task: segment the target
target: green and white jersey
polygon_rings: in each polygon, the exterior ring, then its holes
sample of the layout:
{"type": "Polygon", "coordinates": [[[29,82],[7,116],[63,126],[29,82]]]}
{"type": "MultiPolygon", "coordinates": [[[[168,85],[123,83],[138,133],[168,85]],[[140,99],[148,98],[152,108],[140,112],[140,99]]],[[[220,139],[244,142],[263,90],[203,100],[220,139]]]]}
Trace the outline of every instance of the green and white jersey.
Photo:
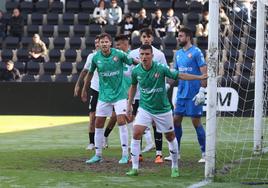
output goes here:
{"type": "Polygon", "coordinates": [[[171,110],[171,106],[168,99],[165,84],[165,76],[174,80],[178,78],[178,72],[176,71],[171,71],[167,65],[161,64],[153,61],[152,66],[150,70],[145,70],[140,62],[133,70],[132,73],[132,84],[135,85],[139,83],[140,95],[140,101],[139,106],[145,110],[153,114],[159,114],[167,112],[171,110]]]}
{"type": "Polygon", "coordinates": [[[104,56],[100,50],[96,53],[92,59],[92,63],[90,67],[89,72],[93,73],[96,68],[99,75],[99,98],[98,100],[105,102],[116,102],[122,99],[126,99],[127,97],[127,93],[125,90],[123,86],[123,77],[124,63],[127,64],[132,64],[133,60],[128,58],[127,54],[122,51],[112,48],[111,47],[111,52],[108,56],[104,56]]]}
{"type": "MultiPolygon", "coordinates": [[[[127,93],[131,85],[131,74],[133,67],[133,65],[131,65],[125,64],[124,69],[124,86],[127,93]]],[[[125,52],[128,54],[130,53],[130,50],[127,51],[129,52],[125,52]]]]}

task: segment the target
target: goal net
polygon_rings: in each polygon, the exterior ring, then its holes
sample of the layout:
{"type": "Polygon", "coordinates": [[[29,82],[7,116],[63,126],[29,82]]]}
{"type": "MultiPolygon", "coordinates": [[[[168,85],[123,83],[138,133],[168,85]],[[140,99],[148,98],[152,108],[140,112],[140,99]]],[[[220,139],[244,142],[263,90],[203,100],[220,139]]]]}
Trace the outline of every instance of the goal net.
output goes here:
{"type": "Polygon", "coordinates": [[[228,0],[222,0],[219,5],[224,8],[220,12],[220,21],[222,17],[219,40],[219,60],[218,81],[217,85],[218,89],[217,100],[217,121],[215,175],[215,181],[236,181],[243,182],[247,184],[257,184],[268,183],[268,154],[267,150],[268,146],[268,101],[268,51],[267,12],[267,6],[265,6],[265,17],[261,20],[257,20],[257,1],[252,1],[250,6],[232,3],[228,0]],[[260,45],[264,45],[262,58],[264,63],[262,70],[257,69],[258,72],[255,72],[257,64],[256,59],[256,44],[259,44],[256,40],[256,31],[260,32],[257,28],[257,22],[266,20],[264,28],[260,34],[265,38],[261,41],[260,45]],[[256,102],[256,96],[257,100],[262,102],[263,106],[259,106],[258,110],[261,115],[262,128],[254,126],[256,113],[254,110],[254,102],[256,102]],[[260,96],[255,95],[255,83],[261,83],[262,88],[260,96]],[[258,133],[258,140],[261,144],[254,148],[254,142],[256,142],[256,130],[258,133]],[[229,24],[224,22],[223,16],[224,11],[229,19],[229,24]],[[263,73],[262,80],[257,80],[263,73]]]}

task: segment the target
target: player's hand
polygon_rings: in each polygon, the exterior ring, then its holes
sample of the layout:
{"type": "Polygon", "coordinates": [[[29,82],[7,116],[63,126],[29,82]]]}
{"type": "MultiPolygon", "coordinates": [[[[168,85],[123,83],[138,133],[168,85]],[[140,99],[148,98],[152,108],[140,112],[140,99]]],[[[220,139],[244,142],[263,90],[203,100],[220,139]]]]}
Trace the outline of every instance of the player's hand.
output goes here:
{"type": "Polygon", "coordinates": [[[201,80],[206,79],[208,78],[208,74],[206,73],[207,74],[203,74],[199,77],[202,77],[200,78],[201,80]]]}
{"type": "Polygon", "coordinates": [[[81,100],[84,102],[88,101],[87,100],[87,92],[83,87],[81,94],[81,100]]]}
{"type": "Polygon", "coordinates": [[[203,105],[205,102],[205,88],[201,87],[199,90],[199,91],[192,100],[193,100],[196,106],[199,105],[203,105]]]}
{"type": "Polygon", "coordinates": [[[74,92],[74,97],[77,97],[79,95],[80,87],[79,85],[75,85],[74,92]]]}
{"type": "Polygon", "coordinates": [[[127,112],[126,113],[128,119],[129,117],[129,120],[132,116],[132,113],[133,109],[131,104],[127,106],[127,112]]]}

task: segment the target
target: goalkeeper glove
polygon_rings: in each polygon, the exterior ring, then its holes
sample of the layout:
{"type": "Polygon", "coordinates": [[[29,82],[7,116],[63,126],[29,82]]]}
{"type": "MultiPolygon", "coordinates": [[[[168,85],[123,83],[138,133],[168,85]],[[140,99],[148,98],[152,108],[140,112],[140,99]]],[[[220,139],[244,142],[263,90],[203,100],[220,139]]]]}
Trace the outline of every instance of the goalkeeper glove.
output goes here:
{"type": "Polygon", "coordinates": [[[204,87],[200,87],[199,91],[192,100],[193,100],[196,106],[199,105],[203,105],[205,102],[205,88],[204,87]]]}

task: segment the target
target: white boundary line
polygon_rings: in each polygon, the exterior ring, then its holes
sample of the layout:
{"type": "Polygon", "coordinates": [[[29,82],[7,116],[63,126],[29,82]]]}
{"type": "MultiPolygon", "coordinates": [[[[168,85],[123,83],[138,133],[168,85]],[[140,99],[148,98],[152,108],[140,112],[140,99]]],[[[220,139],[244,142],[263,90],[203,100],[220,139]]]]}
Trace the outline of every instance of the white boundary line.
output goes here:
{"type": "Polygon", "coordinates": [[[197,188],[205,186],[211,183],[213,181],[209,179],[205,179],[197,183],[191,185],[186,188],[197,188]]]}

